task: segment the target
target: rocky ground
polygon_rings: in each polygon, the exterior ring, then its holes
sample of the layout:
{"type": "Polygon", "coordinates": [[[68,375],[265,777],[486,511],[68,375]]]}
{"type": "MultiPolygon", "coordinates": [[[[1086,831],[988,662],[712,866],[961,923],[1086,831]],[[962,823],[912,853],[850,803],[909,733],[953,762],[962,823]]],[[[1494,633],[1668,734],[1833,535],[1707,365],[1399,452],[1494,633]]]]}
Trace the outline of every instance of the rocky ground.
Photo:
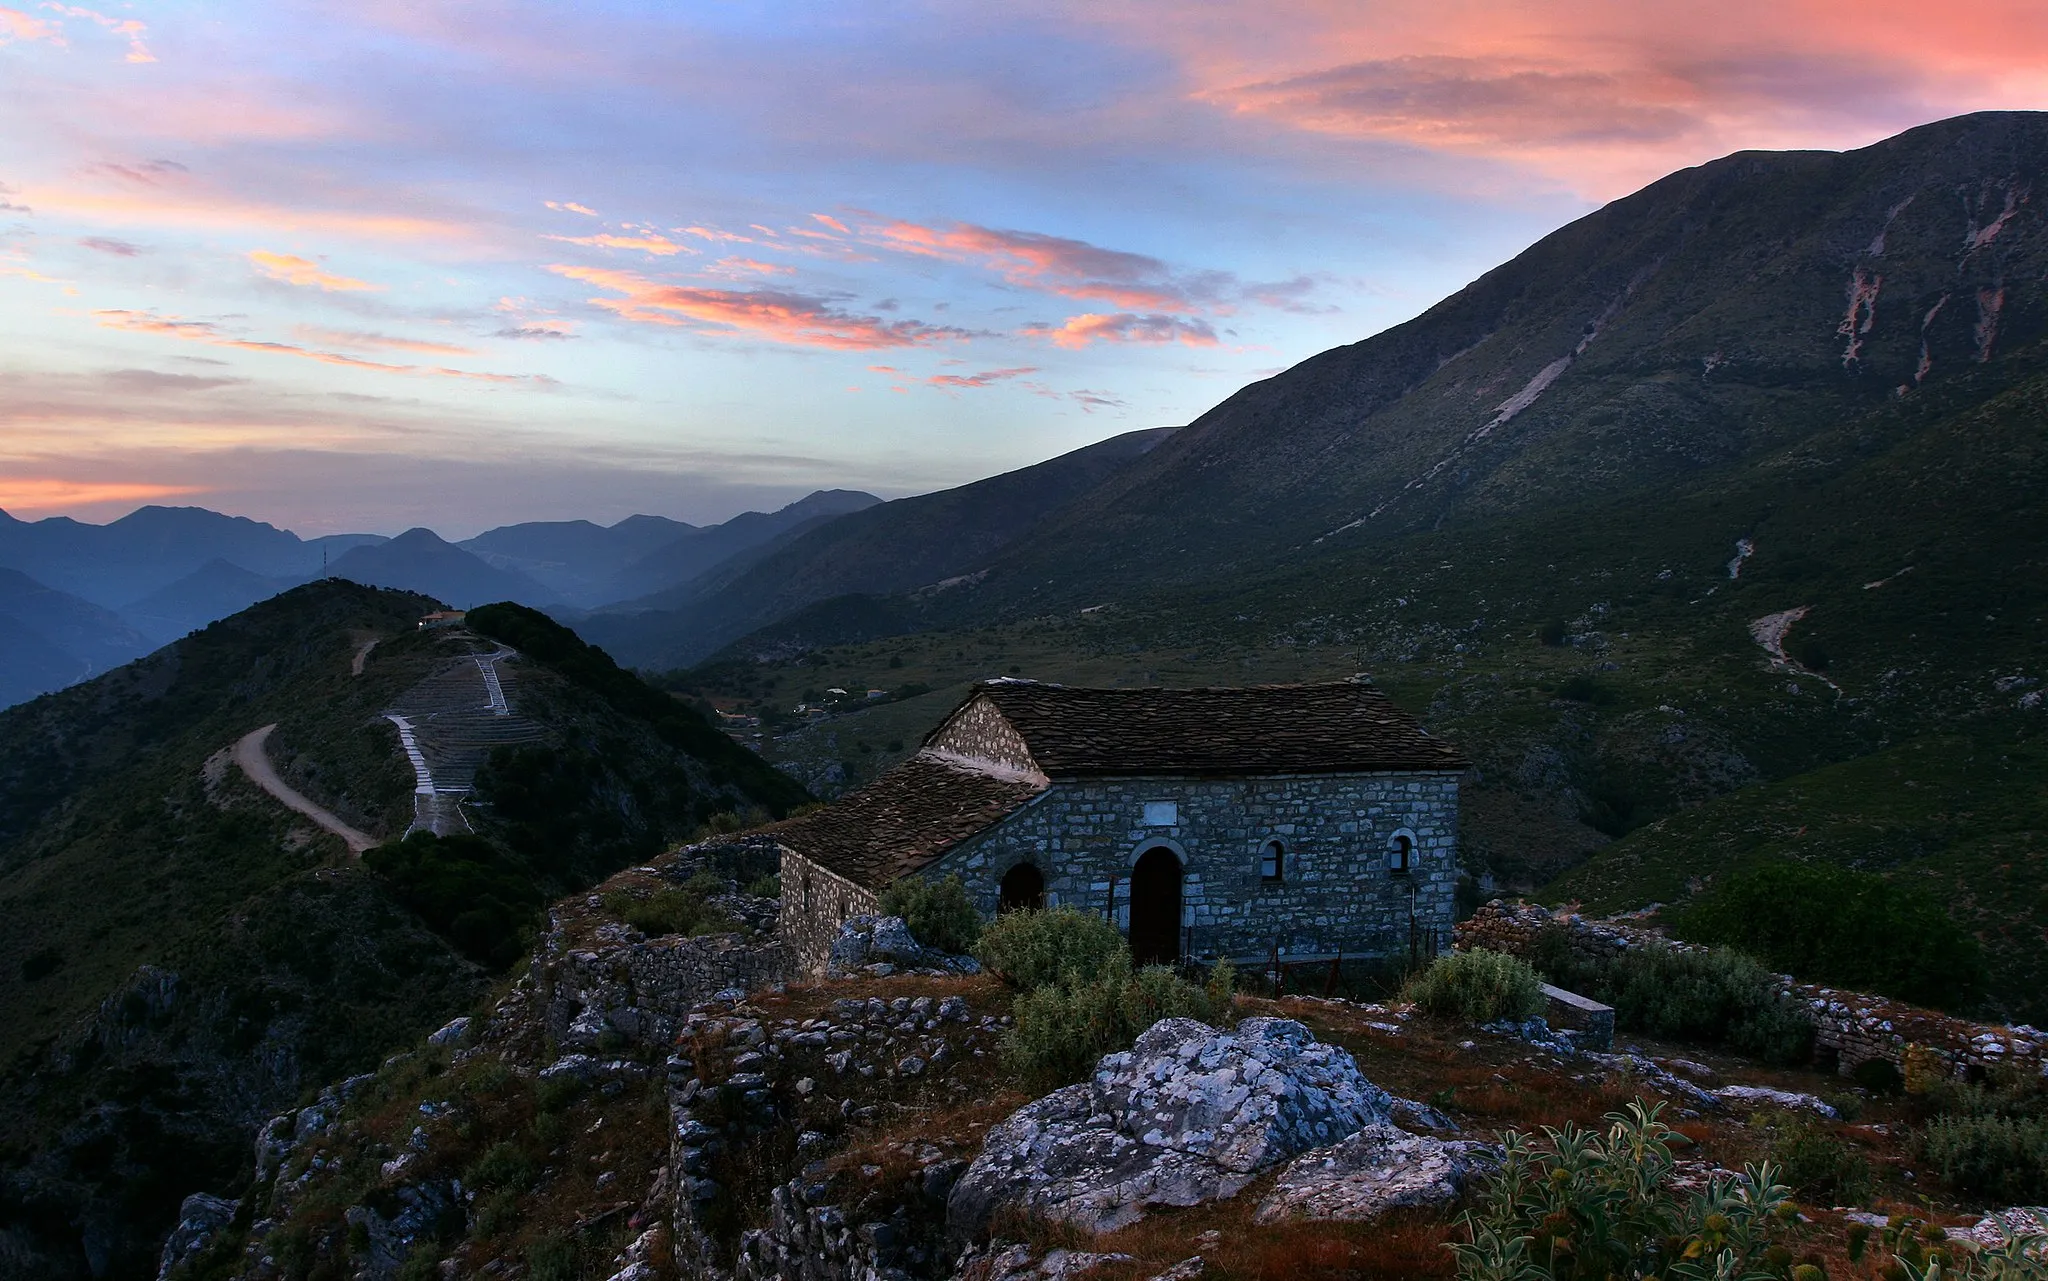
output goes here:
{"type": "Polygon", "coordinates": [[[194,1197],[166,1252],[166,1278],[532,1278],[536,1281],[661,1281],[666,1278],[1099,1278],[1450,1275],[1456,1213],[1504,1130],[1597,1120],[1632,1098],[1656,1099],[1688,1140],[1679,1181],[1692,1185],[1761,1157],[1801,1126],[1826,1137],[1875,1175],[1855,1205],[1837,1205],[1830,1186],[1803,1192],[1802,1247],[1838,1261],[1848,1215],[1908,1211],[1968,1229],[1990,1208],[1952,1202],[1905,1154],[1909,1106],[1810,1072],[1774,1070],[1697,1049],[1626,1041],[1615,1053],[1585,1053],[1537,1024],[1484,1030],[1440,1024],[1384,1001],[1311,996],[1240,996],[1230,1029],[1168,1019],[1082,1083],[1035,1098],[1001,1064],[1011,995],[989,976],[893,970],[871,930],[852,978],[675,995],[779,953],[764,903],[720,900],[750,928],[709,938],[649,938],[607,914],[619,888],[645,894],[691,866],[640,868],[558,909],[533,965],[484,1011],[270,1123],[256,1145],[254,1182],[239,1202],[194,1197]]]}

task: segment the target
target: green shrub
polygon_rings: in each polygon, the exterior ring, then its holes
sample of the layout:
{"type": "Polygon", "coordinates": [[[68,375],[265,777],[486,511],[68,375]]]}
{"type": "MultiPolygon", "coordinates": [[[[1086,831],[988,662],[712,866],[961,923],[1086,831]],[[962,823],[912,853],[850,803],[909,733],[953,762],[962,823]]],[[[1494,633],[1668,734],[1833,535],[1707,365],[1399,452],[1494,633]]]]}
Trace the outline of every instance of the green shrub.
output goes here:
{"type": "Polygon", "coordinates": [[[1574,969],[1572,982],[1552,979],[1615,1007],[1618,1028],[1664,1039],[1725,1044],[1772,1063],[1797,1064],[1810,1058],[1813,1034],[1811,1018],[1799,1002],[1783,994],[1778,977],[1749,957],[1724,949],[1684,950],[1664,945],[1653,945],[1628,951],[1611,962],[1574,969]]]}
{"type": "Polygon", "coordinates": [[[1128,947],[1116,928],[1102,917],[1067,906],[1041,910],[1024,910],[1006,913],[984,926],[972,953],[984,966],[1012,987],[1029,990],[1061,982],[1071,975],[1084,984],[1100,976],[1115,957],[1122,956],[1128,964],[1128,947]]]}
{"type": "Polygon", "coordinates": [[[500,1141],[491,1147],[467,1168],[464,1174],[464,1183],[482,1188],[523,1190],[531,1186],[538,1172],[533,1160],[519,1145],[509,1141],[500,1141]]]}
{"type": "Polygon", "coordinates": [[[476,836],[439,837],[430,832],[418,832],[364,852],[363,863],[388,881],[396,897],[471,960],[498,970],[520,958],[544,897],[530,869],[521,859],[476,836]]]}
{"type": "Polygon", "coordinates": [[[767,898],[779,898],[781,893],[779,876],[767,873],[747,885],[746,892],[754,897],[767,898]]]}
{"type": "Polygon", "coordinates": [[[1452,1244],[1460,1277],[1472,1281],[1529,1281],[1652,1276],[1693,1281],[1799,1276],[1782,1238],[1798,1217],[1775,1166],[1767,1161],[1733,1177],[1712,1176],[1703,1192],[1685,1192],[1671,1186],[1675,1134],[1658,1119],[1662,1106],[1635,1101],[1624,1112],[1608,1114],[1606,1132],[1544,1127],[1541,1139],[1513,1131],[1504,1136],[1502,1165],[1481,1190],[1478,1207],[1464,1217],[1468,1241],[1452,1244]]]}
{"type": "Polygon", "coordinates": [[[476,1205],[475,1224],[478,1234],[486,1237],[506,1235],[517,1226],[520,1217],[519,1198],[517,1191],[507,1188],[492,1193],[479,1199],[476,1205]]]}
{"type": "Polygon", "coordinates": [[[555,1236],[541,1239],[528,1247],[526,1252],[529,1278],[533,1281],[578,1281],[581,1272],[579,1252],[576,1242],[565,1237],[555,1236]]]}
{"type": "Polygon", "coordinates": [[[1781,970],[1812,981],[1832,983],[1946,1009],[1967,1009],[1982,997],[1989,975],[1980,945],[1935,902],[1877,875],[1824,864],[1772,862],[1729,874],[1695,900],[1673,923],[1677,933],[1687,940],[1738,948],[1781,970]]]}
{"type": "Polygon", "coordinates": [[[2038,1204],[2048,1199],[2048,1119],[1992,1115],[1941,1116],[1933,1120],[1915,1143],[1921,1159],[1936,1167],[1944,1181],[1961,1192],[1980,1195],[2007,1204],[2038,1204]]]}
{"type": "Polygon", "coordinates": [[[1046,984],[1023,992],[1013,1009],[1015,1021],[1003,1044],[1004,1064],[1035,1085],[1052,1086],[1084,1079],[1103,1055],[1128,1048],[1140,1033],[1162,1018],[1185,1017],[1215,1023],[1228,1011],[1230,994],[1226,985],[1232,976],[1219,967],[1208,990],[1188,982],[1163,965],[1133,970],[1126,950],[1114,953],[1095,977],[1065,982],[1046,984]]]}
{"type": "Polygon", "coordinates": [[[1860,1204],[1871,1190],[1870,1164],[1862,1152],[1815,1119],[1800,1118],[1767,1127],[1769,1159],[1781,1168],[1781,1177],[1799,1196],[1821,1204],[1860,1204]]]}
{"type": "Polygon", "coordinates": [[[912,877],[897,881],[884,891],[878,904],[883,915],[903,917],[912,935],[925,945],[952,954],[964,954],[973,948],[981,933],[981,919],[958,875],[950,875],[937,882],[912,877]]]}
{"type": "Polygon", "coordinates": [[[643,898],[624,890],[612,890],[601,900],[604,910],[650,937],[677,934],[692,936],[728,932],[739,927],[729,916],[706,902],[695,877],[681,888],[664,887],[643,898]]]}
{"type": "Polygon", "coordinates": [[[1528,963],[1513,955],[1481,949],[1443,955],[1405,985],[1401,996],[1432,1016],[1482,1024],[1504,1018],[1519,1021],[1540,1015],[1546,1006],[1541,977],[1528,963]]]}
{"type": "Polygon", "coordinates": [[[544,1114],[561,1112],[573,1104],[583,1091],[583,1082],[567,1073],[538,1081],[535,1087],[536,1106],[544,1114]]]}

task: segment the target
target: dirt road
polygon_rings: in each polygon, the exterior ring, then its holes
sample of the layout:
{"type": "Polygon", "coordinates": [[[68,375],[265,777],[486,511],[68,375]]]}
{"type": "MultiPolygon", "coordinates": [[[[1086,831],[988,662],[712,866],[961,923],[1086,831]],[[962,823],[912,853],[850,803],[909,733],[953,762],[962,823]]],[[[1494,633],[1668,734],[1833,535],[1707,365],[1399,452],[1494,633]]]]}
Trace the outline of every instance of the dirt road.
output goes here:
{"type": "Polygon", "coordinates": [[[339,837],[346,843],[352,856],[358,856],[379,842],[349,825],[287,785],[276,773],[266,753],[265,742],[277,725],[273,723],[255,730],[238,740],[234,749],[234,761],[250,781],[289,808],[303,815],[325,830],[339,837]]]}

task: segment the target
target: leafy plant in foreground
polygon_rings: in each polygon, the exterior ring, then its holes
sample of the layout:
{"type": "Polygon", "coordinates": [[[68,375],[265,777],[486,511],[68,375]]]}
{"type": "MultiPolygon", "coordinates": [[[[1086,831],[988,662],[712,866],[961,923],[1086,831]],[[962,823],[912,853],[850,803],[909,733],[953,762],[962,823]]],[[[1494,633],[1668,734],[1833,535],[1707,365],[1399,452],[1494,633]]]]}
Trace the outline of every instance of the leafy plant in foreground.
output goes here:
{"type": "Polygon", "coordinates": [[[1823,1275],[1812,1261],[1797,1263],[1782,1240],[1797,1214],[1773,1164],[1750,1165],[1741,1176],[1711,1178],[1701,1192],[1686,1194],[1671,1186],[1674,1140],[1684,1141],[1660,1121],[1662,1105],[1636,1101],[1608,1117],[1606,1131],[1545,1127],[1539,1139],[1516,1131],[1505,1136],[1502,1166],[1487,1182],[1479,1207],[1464,1217],[1470,1241],[1452,1244],[1461,1277],[1469,1281],[1570,1281],[1660,1277],[1680,1281],[1806,1281],[1823,1275]]]}

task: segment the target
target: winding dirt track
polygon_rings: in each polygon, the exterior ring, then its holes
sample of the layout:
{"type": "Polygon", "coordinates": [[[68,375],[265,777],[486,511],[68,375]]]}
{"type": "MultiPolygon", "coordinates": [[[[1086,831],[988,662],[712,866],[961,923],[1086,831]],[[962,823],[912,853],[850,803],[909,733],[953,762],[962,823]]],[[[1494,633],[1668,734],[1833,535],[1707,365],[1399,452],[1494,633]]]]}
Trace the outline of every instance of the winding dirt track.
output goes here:
{"type": "Polygon", "coordinates": [[[352,856],[358,856],[378,843],[373,838],[352,827],[289,786],[277,775],[265,749],[266,740],[277,724],[273,723],[254,730],[237,741],[234,748],[234,762],[253,783],[284,805],[306,817],[325,830],[341,838],[347,845],[352,856]]]}

